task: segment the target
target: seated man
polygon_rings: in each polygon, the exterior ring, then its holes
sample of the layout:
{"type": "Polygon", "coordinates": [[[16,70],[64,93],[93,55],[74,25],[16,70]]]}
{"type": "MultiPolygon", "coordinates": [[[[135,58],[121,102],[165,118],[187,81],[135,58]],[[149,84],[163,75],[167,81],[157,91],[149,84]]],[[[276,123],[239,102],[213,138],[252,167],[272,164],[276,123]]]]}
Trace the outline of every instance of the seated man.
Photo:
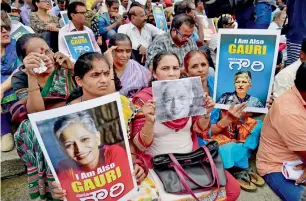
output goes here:
{"type": "Polygon", "coordinates": [[[306,75],[306,63],[300,64],[300,66],[296,74],[295,85],[275,101],[264,120],[260,141],[259,149],[257,155],[257,169],[260,175],[263,176],[266,182],[279,197],[284,201],[299,201],[304,188],[303,184],[306,178],[306,87],[305,83],[306,75]],[[304,171],[301,177],[295,181],[285,179],[281,171],[283,162],[288,161],[295,161],[300,160],[304,163],[296,168],[304,171]]]}
{"type": "Polygon", "coordinates": [[[172,22],[170,31],[159,36],[154,39],[154,40],[148,48],[146,54],[147,55],[146,60],[146,66],[149,67],[155,55],[163,51],[170,51],[174,53],[178,56],[181,68],[183,65],[183,61],[185,56],[189,51],[193,50],[197,50],[198,48],[194,40],[190,39],[194,33],[195,22],[194,18],[185,14],[182,14],[175,16],[172,22]]]}
{"type": "Polygon", "coordinates": [[[132,42],[133,55],[133,59],[140,63],[140,64],[144,65],[145,58],[146,54],[146,51],[148,47],[152,42],[155,37],[156,36],[165,32],[152,25],[147,23],[146,22],[147,19],[145,11],[141,4],[137,2],[133,2],[135,3],[132,3],[131,7],[128,13],[128,18],[129,16],[130,23],[120,26],[118,30],[118,33],[122,33],[128,35],[132,42]]]}
{"type": "Polygon", "coordinates": [[[70,3],[67,10],[68,18],[69,18],[71,22],[60,29],[59,34],[58,47],[60,52],[68,56],[71,56],[65,43],[64,34],[68,32],[84,31],[88,32],[89,36],[90,37],[94,47],[95,51],[101,53],[101,51],[97,43],[94,35],[92,30],[89,28],[85,26],[86,21],[85,20],[85,15],[87,12],[85,4],[81,2],[76,1],[71,3],[70,3]]]}
{"type": "Polygon", "coordinates": [[[305,38],[302,43],[302,47],[300,53],[300,59],[288,66],[277,74],[275,77],[273,92],[274,97],[276,98],[283,94],[283,93],[289,89],[294,85],[294,81],[297,70],[301,64],[302,62],[306,62],[306,38],[305,38]]]}

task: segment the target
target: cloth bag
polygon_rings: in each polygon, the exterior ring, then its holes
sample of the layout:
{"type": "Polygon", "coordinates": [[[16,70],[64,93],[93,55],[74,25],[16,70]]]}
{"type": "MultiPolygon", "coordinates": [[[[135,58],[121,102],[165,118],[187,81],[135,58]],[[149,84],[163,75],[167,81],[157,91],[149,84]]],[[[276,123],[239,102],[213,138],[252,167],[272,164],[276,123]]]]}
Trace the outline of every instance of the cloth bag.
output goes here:
{"type": "Polygon", "coordinates": [[[217,141],[212,141],[204,146],[190,153],[184,154],[164,154],[153,157],[153,168],[156,173],[162,182],[165,190],[167,193],[182,194],[191,194],[196,200],[200,200],[196,196],[194,192],[208,191],[215,189],[219,190],[220,188],[225,186],[227,180],[222,160],[219,153],[219,147],[217,141]]]}

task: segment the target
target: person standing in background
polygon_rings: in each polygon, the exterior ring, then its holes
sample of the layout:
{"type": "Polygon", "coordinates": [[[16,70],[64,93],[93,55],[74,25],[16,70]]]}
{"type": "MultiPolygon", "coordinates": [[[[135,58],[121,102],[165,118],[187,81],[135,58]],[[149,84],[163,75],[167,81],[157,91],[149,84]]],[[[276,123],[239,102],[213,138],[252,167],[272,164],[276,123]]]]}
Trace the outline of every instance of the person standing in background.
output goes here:
{"type": "Polygon", "coordinates": [[[299,59],[299,54],[301,49],[301,45],[304,38],[306,38],[306,6],[306,1],[304,0],[288,0],[287,5],[288,25],[289,29],[286,35],[287,39],[287,52],[288,58],[286,62],[286,66],[287,66],[293,63],[297,60],[299,59]]]}
{"type": "Polygon", "coordinates": [[[248,4],[250,5],[236,13],[236,19],[238,23],[238,28],[247,29],[267,29],[269,26],[271,21],[272,11],[275,10],[276,6],[276,0],[258,0],[256,1],[257,3],[255,4],[255,0],[249,0],[248,4]]]}

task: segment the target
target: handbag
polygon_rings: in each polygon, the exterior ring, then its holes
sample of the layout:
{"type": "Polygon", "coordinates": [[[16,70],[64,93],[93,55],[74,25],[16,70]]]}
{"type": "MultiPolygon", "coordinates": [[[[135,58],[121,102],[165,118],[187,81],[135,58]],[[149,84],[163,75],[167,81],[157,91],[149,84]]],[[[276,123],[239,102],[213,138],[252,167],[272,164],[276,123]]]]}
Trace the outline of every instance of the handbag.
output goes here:
{"type": "MultiPolygon", "coordinates": [[[[194,192],[201,192],[211,190],[217,188],[217,190],[225,186],[227,180],[222,160],[219,153],[219,147],[217,141],[211,141],[206,145],[190,153],[184,154],[164,154],[153,157],[153,168],[156,173],[162,182],[165,190],[167,193],[182,194],[190,194],[198,201],[198,199],[194,192]]],[[[218,196],[218,193],[215,198],[215,200],[218,196]]]]}

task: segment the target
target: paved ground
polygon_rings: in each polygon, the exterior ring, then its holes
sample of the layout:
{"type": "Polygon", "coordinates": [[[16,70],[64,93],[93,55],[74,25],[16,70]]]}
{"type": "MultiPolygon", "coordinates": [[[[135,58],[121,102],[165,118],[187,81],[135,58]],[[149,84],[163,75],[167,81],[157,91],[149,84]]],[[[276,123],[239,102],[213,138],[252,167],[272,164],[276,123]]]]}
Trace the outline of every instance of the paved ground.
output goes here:
{"type": "MultiPolygon", "coordinates": [[[[28,196],[26,175],[21,175],[23,176],[18,176],[13,178],[2,180],[1,189],[2,201],[31,201],[28,196]]],[[[256,192],[252,193],[244,192],[246,191],[241,191],[241,194],[238,200],[239,201],[280,201],[271,190],[267,185],[258,189],[256,192]]]]}

